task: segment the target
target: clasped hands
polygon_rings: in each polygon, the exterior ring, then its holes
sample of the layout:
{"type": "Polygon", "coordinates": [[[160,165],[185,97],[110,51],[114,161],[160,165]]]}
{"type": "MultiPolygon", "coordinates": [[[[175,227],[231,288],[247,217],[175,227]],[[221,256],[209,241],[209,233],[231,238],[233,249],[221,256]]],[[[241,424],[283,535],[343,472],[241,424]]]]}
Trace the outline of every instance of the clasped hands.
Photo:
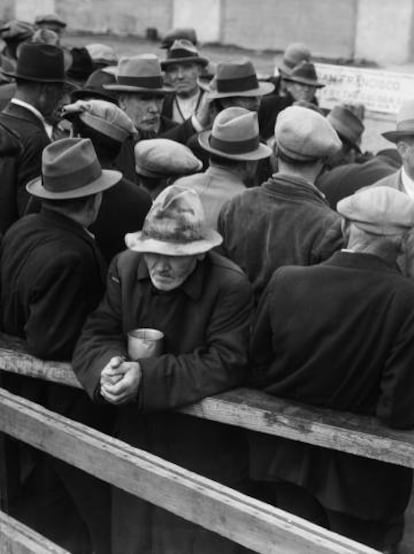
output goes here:
{"type": "Polygon", "coordinates": [[[119,356],[114,356],[108,363],[101,372],[100,387],[100,391],[103,398],[112,404],[117,405],[125,404],[136,399],[142,376],[142,372],[139,362],[127,361],[123,358],[119,356]]]}

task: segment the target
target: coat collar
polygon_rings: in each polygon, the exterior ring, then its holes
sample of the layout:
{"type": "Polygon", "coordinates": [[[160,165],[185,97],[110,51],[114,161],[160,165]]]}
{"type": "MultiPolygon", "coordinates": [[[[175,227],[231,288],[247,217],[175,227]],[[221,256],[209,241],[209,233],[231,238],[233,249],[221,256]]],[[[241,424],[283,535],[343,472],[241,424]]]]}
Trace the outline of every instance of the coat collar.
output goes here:
{"type": "Polygon", "coordinates": [[[92,234],[77,222],[71,219],[60,213],[44,207],[42,207],[40,211],[40,215],[47,220],[54,226],[71,232],[75,234],[84,240],[96,247],[95,241],[92,234]]]}
{"type": "Polygon", "coordinates": [[[356,269],[385,272],[400,273],[397,265],[391,266],[381,258],[375,255],[366,253],[343,251],[337,251],[330,258],[321,264],[322,265],[346,267],[356,269]]]}
{"type": "MultiPolygon", "coordinates": [[[[193,300],[198,300],[201,296],[203,288],[203,285],[207,269],[209,255],[208,254],[204,260],[197,262],[197,266],[193,272],[180,287],[171,291],[173,293],[179,290],[183,291],[185,294],[193,300]]],[[[143,255],[139,255],[140,257],[137,270],[137,278],[139,281],[150,280],[149,272],[143,255]]],[[[162,295],[162,291],[159,291],[162,295]]]]}
{"type": "Polygon", "coordinates": [[[10,103],[4,108],[3,113],[5,114],[34,124],[41,129],[47,134],[45,127],[42,121],[31,111],[20,105],[12,103],[10,103]]]}
{"type": "Polygon", "coordinates": [[[311,199],[318,200],[328,206],[325,195],[313,184],[299,177],[295,177],[281,173],[275,173],[269,180],[264,183],[263,187],[270,193],[274,192],[278,194],[281,194],[287,197],[293,197],[297,196],[311,199]]]}

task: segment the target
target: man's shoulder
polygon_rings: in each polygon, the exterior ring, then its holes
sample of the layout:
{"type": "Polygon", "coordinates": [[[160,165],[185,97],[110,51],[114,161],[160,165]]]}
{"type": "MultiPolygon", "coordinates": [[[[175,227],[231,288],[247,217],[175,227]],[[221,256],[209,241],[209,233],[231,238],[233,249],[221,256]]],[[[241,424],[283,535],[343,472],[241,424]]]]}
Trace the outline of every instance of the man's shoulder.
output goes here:
{"type": "Polygon", "coordinates": [[[247,276],[239,266],[229,259],[213,251],[208,253],[208,259],[212,270],[224,278],[227,277],[228,280],[233,280],[239,282],[245,281],[248,282],[247,276]]]}
{"type": "Polygon", "coordinates": [[[401,172],[402,171],[398,170],[394,172],[373,183],[372,187],[385,186],[395,188],[400,188],[401,180],[401,172]]]}

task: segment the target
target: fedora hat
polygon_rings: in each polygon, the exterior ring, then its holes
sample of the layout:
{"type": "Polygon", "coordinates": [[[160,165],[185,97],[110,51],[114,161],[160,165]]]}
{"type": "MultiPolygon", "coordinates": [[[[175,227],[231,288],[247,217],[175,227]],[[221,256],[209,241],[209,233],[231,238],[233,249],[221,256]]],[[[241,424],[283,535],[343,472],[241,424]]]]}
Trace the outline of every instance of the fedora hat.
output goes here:
{"type": "Polygon", "coordinates": [[[145,92],[163,95],[174,91],[171,87],[165,87],[163,84],[160,62],[157,56],[150,54],[146,54],[138,56],[121,58],[116,77],[116,83],[112,84],[103,85],[103,89],[121,92],[145,92]]]}
{"type": "Polygon", "coordinates": [[[201,132],[198,136],[198,140],[203,149],[211,153],[228,159],[244,161],[257,160],[269,157],[271,154],[271,149],[260,142],[258,119],[257,113],[245,109],[240,107],[231,107],[223,110],[217,115],[214,121],[212,130],[201,132]]]}
{"type": "Polygon", "coordinates": [[[173,44],[167,53],[167,58],[161,62],[161,67],[163,71],[167,70],[170,65],[189,62],[196,63],[203,67],[207,66],[209,62],[208,58],[201,57],[196,47],[190,41],[183,39],[177,39],[173,44]]]}
{"type": "Polygon", "coordinates": [[[414,136],[414,100],[407,100],[402,103],[399,111],[397,116],[396,129],[395,131],[390,131],[382,133],[383,137],[391,142],[395,143],[403,137],[414,136]]]}
{"type": "Polygon", "coordinates": [[[29,81],[49,83],[65,83],[64,60],[63,50],[58,46],[47,44],[25,42],[21,47],[15,71],[10,73],[3,71],[4,74],[10,77],[29,81]]]}
{"type": "Polygon", "coordinates": [[[134,233],[130,233],[125,236],[125,242],[128,248],[136,252],[149,253],[155,253],[173,256],[197,255],[206,252],[222,243],[222,236],[214,230],[206,226],[205,216],[201,201],[196,191],[190,188],[177,185],[171,185],[162,191],[156,199],[146,217],[141,231],[134,233]]]}
{"type": "Polygon", "coordinates": [[[228,62],[222,62],[217,65],[216,74],[209,86],[209,98],[214,99],[231,97],[236,96],[244,96],[248,97],[255,96],[262,96],[271,93],[274,89],[274,84],[267,82],[259,82],[252,62],[245,58],[238,61],[228,62]]]}
{"type": "Polygon", "coordinates": [[[288,45],[283,55],[283,57],[279,67],[279,70],[284,74],[289,74],[294,68],[297,65],[302,61],[311,61],[311,53],[308,47],[302,43],[293,43],[288,45]]]}
{"type": "Polygon", "coordinates": [[[160,48],[164,49],[168,49],[171,47],[175,40],[180,39],[184,39],[189,41],[195,46],[197,46],[197,37],[196,32],[194,28],[177,28],[169,31],[163,38],[161,43],[160,48]]]}
{"type": "Polygon", "coordinates": [[[293,82],[301,84],[308,85],[312,86],[316,88],[321,88],[325,86],[324,84],[319,82],[314,64],[310,62],[306,61],[302,61],[292,69],[288,75],[284,76],[284,80],[288,82],[293,82]]]}
{"type": "Polygon", "coordinates": [[[349,142],[353,148],[360,152],[360,146],[361,137],[365,128],[359,117],[348,108],[341,105],[336,105],[327,116],[327,119],[335,129],[341,139],[349,142]]]}
{"type": "Polygon", "coordinates": [[[53,142],[43,150],[42,159],[42,177],[38,177],[32,180],[26,185],[26,189],[31,195],[45,199],[71,199],[84,197],[101,192],[111,187],[121,180],[122,175],[119,171],[111,170],[103,170],[97,158],[95,150],[90,139],[74,138],[68,138],[53,142]]]}
{"type": "Polygon", "coordinates": [[[72,101],[94,98],[103,100],[118,104],[116,93],[111,94],[111,93],[103,88],[103,84],[112,84],[116,82],[115,75],[103,69],[96,69],[89,77],[85,83],[84,87],[76,90],[72,92],[71,97],[72,101]]]}

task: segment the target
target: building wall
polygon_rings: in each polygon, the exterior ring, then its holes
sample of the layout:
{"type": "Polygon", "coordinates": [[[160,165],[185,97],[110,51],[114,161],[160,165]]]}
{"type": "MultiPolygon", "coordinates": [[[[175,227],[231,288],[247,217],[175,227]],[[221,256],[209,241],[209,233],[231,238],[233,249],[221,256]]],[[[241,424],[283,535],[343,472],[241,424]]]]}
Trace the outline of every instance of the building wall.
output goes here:
{"type": "Polygon", "coordinates": [[[356,5],[356,0],[227,0],[223,0],[222,17],[222,43],[242,45],[248,48],[284,50],[288,43],[300,41],[306,43],[314,54],[332,57],[343,57],[348,58],[352,56],[353,51],[356,5]]]}
{"type": "Polygon", "coordinates": [[[355,53],[357,57],[388,63],[398,63],[412,61],[412,50],[411,46],[413,30],[413,0],[359,0],[356,24],[355,53]]]}
{"type": "Polygon", "coordinates": [[[304,41],[315,55],[330,58],[363,58],[381,63],[402,63],[414,60],[414,0],[154,0],[0,0],[0,18],[5,20],[15,17],[32,21],[37,12],[55,11],[67,21],[70,29],[94,32],[109,32],[145,36],[147,28],[156,28],[161,35],[174,26],[194,26],[202,42],[218,42],[256,49],[283,50],[289,42],[304,41]]]}

